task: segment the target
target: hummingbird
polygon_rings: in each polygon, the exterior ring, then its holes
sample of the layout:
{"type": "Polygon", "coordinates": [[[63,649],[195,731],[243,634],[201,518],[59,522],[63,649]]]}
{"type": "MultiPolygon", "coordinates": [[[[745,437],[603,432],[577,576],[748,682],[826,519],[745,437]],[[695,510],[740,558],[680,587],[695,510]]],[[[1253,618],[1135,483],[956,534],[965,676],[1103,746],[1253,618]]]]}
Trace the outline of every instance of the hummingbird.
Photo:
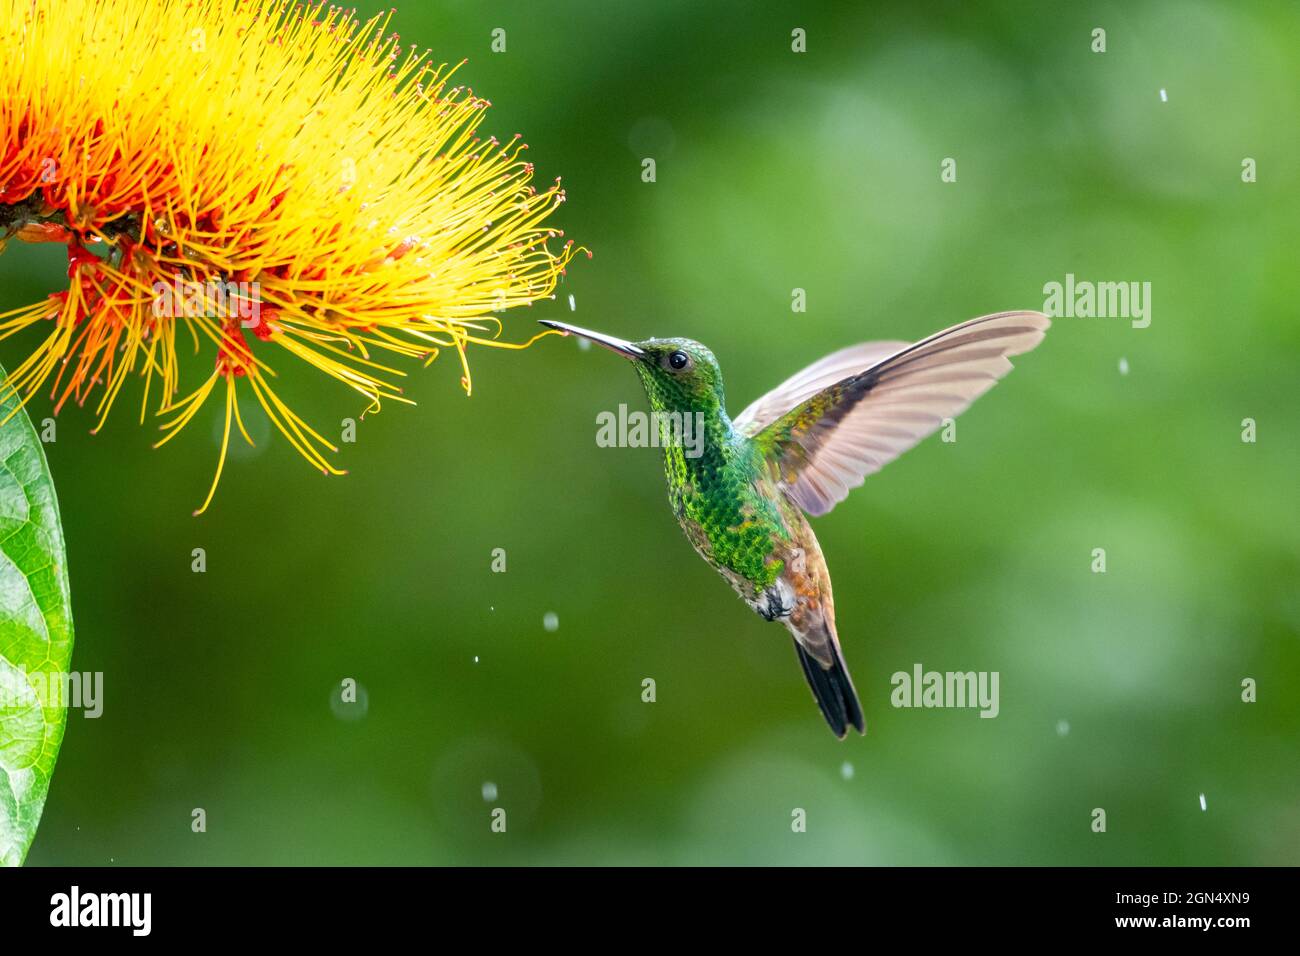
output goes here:
{"type": "Polygon", "coordinates": [[[870,476],[959,414],[1013,368],[1009,358],[1037,347],[1051,322],[1039,312],[1015,311],[977,317],[914,342],[876,341],[849,346],[812,363],[731,417],[726,410],[723,380],[718,361],[704,344],[685,338],[652,338],[635,343],[556,321],[541,320],[549,328],[581,337],[632,361],[659,422],[691,420],[702,425],[702,440],[687,448],[683,441],[662,441],[670,505],[691,545],[764,621],[783,623],[792,636],[797,658],[820,711],[837,738],[844,739],[850,727],[866,733],[861,703],[847,670],[837,633],[829,569],[808,518],[823,516],[870,476]]]}

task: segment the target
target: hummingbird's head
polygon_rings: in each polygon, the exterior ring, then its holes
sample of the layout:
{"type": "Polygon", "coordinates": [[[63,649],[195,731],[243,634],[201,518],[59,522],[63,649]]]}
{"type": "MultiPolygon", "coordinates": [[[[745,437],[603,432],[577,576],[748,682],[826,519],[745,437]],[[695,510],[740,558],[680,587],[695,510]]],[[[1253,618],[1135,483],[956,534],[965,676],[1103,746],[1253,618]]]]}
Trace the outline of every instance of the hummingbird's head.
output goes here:
{"type": "Polygon", "coordinates": [[[577,335],[631,360],[646,389],[652,408],[661,411],[692,412],[711,412],[724,410],[724,395],[722,377],[716,358],[706,346],[693,340],[682,338],[650,339],[638,342],[630,342],[559,322],[541,320],[541,324],[568,334],[577,335]]]}

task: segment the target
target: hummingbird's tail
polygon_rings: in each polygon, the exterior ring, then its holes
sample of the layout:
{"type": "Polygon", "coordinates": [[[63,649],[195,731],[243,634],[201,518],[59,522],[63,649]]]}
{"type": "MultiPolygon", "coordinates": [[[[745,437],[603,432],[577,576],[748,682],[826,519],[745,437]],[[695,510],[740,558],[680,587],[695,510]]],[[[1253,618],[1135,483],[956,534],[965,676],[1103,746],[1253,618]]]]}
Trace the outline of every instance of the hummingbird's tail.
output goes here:
{"type": "Polygon", "coordinates": [[[828,669],[806,651],[796,639],[794,645],[804,673],[822,714],[837,737],[843,740],[850,725],[860,733],[865,733],[865,722],[856,692],[836,642],[829,642],[829,648],[833,656],[833,664],[828,669]]]}

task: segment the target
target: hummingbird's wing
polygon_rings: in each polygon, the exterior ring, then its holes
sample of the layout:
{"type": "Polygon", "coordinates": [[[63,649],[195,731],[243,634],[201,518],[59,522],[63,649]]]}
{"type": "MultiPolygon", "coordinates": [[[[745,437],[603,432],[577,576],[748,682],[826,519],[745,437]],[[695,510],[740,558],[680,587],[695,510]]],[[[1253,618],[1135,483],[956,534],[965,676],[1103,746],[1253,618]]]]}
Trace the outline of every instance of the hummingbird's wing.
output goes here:
{"type": "Polygon", "coordinates": [[[794,404],[760,428],[745,431],[758,417],[749,414],[753,408],[766,415],[784,399],[783,390],[823,363],[810,367],[746,409],[735,424],[754,439],[767,457],[779,467],[780,478],[793,501],[811,516],[824,515],[872,474],[939,428],[945,419],[955,417],[1013,368],[1007,357],[1030,351],[1041,341],[1051,321],[1038,312],[1007,312],[973,319],[901,348],[858,369],[794,404]]]}
{"type": "Polygon", "coordinates": [[[910,343],[903,341],[878,341],[857,344],[832,353],[796,373],[778,386],[755,400],[733,419],[733,427],[746,436],[752,437],[779,417],[824,389],[864,370],[907,347],[910,343]]]}

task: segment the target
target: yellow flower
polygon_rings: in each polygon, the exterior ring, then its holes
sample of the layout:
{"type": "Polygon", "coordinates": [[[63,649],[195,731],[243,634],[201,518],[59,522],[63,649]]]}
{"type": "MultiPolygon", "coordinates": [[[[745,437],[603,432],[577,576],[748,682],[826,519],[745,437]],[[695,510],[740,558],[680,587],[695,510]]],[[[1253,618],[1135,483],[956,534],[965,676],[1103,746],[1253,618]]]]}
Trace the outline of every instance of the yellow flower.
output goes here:
{"type": "Polygon", "coordinates": [[[238,400],[246,386],[278,429],[309,462],[326,473],[340,474],[325,455],[338,449],[283,404],[270,385],[281,352],[303,360],[366,396],[369,411],[402,396],[384,356],[431,361],[442,348],[456,349],[470,390],[466,350],[470,344],[504,346],[494,313],[550,296],[574,249],[552,249],[546,219],[564,198],[558,184],[537,192],[518,136],[506,143],[477,135],[488,101],[448,82],[452,72],[386,32],[386,17],[362,23],[341,9],[270,0],[0,0],[0,237],[68,243],[70,286],[43,301],[0,315],[0,339],[37,323],[51,323],[49,336],[8,378],[5,388],[25,400],[48,383],[56,411],[70,398],[81,404],[97,386],[98,430],[130,374],[143,377],[142,422],[153,395],[167,442],[189,422],[215,390],[225,403],[226,425],[217,472],[200,514],[213,499],[233,424],[249,443],[238,400]],[[196,388],[182,388],[176,328],[212,361],[196,388]]]}

